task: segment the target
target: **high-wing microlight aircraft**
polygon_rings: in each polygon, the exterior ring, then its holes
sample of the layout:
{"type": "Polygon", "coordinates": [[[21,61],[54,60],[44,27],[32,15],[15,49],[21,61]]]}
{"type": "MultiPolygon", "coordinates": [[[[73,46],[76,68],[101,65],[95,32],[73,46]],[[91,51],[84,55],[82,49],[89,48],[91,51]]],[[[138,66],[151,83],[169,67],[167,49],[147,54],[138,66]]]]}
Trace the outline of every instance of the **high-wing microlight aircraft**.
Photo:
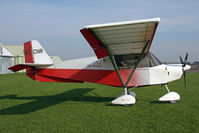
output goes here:
{"type": "Polygon", "coordinates": [[[82,29],[80,31],[93,49],[96,55],[96,57],[83,58],[59,62],[54,64],[38,41],[32,40],[24,43],[25,64],[18,64],[9,68],[10,70],[17,71],[24,69],[26,69],[26,74],[34,80],[42,82],[70,82],[77,83],[90,82],[125,88],[124,89],[124,93],[120,95],[114,100],[113,99],[112,104],[127,105],[135,104],[136,100],[135,98],[136,94],[129,90],[133,88],[154,85],[165,85],[168,93],[158,99],[161,101],[168,101],[175,104],[180,99],[180,95],[175,92],[171,92],[167,86],[167,83],[180,79],[183,73],[185,78],[185,71],[191,68],[187,63],[188,54],[186,54],[184,62],[180,56],[181,64],[173,64],[167,65],[162,63],[149,51],[158,25],[160,21],[160,18],[155,18],[143,20],[131,21],[94,25],[86,26],[82,29]]]}

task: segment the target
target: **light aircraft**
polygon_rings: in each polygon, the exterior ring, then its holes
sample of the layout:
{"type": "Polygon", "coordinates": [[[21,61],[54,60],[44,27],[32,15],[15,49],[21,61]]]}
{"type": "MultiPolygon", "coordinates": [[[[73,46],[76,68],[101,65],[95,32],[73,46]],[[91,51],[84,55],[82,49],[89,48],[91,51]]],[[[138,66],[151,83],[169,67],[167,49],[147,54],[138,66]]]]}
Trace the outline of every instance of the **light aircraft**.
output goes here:
{"type": "Polygon", "coordinates": [[[37,40],[32,40],[24,43],[25,64],[18,64],[9,68],[10,70],[17,71],[24,69],[26,69],[26,74],[34,80],[42,82],[70,82],[77,83],[90,82],[125,88],[124,91],[125,92],[112,101],[112,104],[127,105],[135,104],[136,100],[135,98],[136,94],[130,90],[131,88],[155,85],[164,85],[168,91],[168,93],[158,99],[161,101],[168,101],[175,104],[180,99],[180,95],[175,92],[170,92],[167,86],[167,83],[180,79],[183,73],[185,82],[186,84],[185,75],[185,71],[190,69],[190,67],[187,63],[188,54],[187,53],[184,62],[180,56],[181,64],[169,64],[167,65],[162,63],[149,51],[158,25],[160,21],[160,18],[152,18],[143,20],[129,21],[113,23],[86,26],[82,29],[80,31],[93,49],[96,55],[96,57],[83,58],[59,62],[54,64],[44,49],[37,40]]]}

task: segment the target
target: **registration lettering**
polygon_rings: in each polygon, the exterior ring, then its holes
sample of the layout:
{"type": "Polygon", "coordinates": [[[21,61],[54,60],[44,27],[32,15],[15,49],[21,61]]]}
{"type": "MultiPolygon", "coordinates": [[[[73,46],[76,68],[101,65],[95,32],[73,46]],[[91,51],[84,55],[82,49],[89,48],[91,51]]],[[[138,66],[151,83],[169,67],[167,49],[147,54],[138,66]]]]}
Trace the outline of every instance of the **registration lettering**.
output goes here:
{"type": "Polygon", "coordinates": [[[33,53],[36,54],[38,54],[43,53],[43,49],[42,48],[40,49],[33,49],[33,53]]]}

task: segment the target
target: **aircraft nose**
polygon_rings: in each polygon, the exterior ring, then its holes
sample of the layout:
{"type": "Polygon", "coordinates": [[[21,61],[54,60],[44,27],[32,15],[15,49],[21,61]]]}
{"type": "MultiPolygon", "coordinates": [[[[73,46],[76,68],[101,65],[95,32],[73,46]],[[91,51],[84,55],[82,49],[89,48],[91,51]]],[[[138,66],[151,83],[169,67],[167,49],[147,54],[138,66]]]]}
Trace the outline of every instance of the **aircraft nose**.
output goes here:
{"type": "Polygon", "coordinates": [[[186,66],[182,68],[185,70],[185,71],[190,69],[192,67],[189,65],[184,65],[186,66]]]}

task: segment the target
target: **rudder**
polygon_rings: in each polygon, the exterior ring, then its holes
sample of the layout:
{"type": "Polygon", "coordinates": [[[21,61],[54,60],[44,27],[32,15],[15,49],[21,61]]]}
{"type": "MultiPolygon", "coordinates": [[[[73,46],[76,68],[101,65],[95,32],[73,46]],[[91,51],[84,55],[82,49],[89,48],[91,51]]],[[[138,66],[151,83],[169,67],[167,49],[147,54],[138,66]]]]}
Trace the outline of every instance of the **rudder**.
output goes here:
{"type": "Polygon", "coordinates": [[[25,63],[34,63],[34,60],[32,52],[32,48],[31,41],[27,41],[29,42],[25,42],[24,45],[24,51],[25,59],[25,63]]]}

